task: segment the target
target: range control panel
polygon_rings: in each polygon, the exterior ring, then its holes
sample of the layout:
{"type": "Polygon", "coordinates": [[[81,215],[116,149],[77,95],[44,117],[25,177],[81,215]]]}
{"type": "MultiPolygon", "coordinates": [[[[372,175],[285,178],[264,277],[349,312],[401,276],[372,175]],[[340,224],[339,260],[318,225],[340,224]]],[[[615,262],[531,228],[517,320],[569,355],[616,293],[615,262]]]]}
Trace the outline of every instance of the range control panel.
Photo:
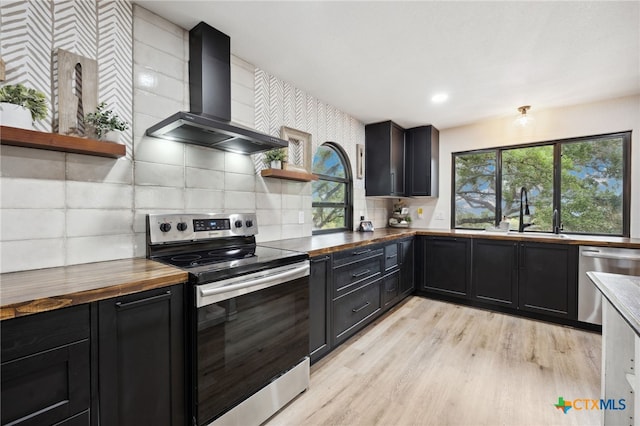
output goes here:
{"type": "Polygon", "coordinates": [[[250,236],[258,234],[257,222],[255,213],[224,214],[207,213],[203,214],[147,214],[147,233],[150,244],[159,244],[171,242],[179,242],[238,236],[250,236]]]}

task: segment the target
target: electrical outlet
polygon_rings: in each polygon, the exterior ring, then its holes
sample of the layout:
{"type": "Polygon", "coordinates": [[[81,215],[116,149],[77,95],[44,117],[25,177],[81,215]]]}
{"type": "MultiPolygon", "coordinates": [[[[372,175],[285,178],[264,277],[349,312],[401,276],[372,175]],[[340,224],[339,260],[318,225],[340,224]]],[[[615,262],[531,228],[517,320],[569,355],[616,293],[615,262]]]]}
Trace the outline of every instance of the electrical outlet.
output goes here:
{"type": "Polygon", "coordinates": [[[299,211],[298,218],[298,223],[300,224],[304,224],[304,211],[299,211]]]}
{"type": "Polygon", "coordinates": [[[435,214],[435,219],[438,220],[444,220],[444,213],[440,211],[435,214]]]}

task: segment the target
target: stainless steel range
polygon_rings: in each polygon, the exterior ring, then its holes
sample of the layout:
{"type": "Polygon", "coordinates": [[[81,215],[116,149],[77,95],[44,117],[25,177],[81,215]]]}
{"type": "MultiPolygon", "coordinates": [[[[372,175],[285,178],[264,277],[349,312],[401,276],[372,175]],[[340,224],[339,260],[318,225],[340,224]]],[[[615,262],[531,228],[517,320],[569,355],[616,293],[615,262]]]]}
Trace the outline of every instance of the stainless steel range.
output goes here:
{"type": "Polygon", "coordinates": [[[309,334],[309,263],[308,254],[259,246],[255,239],[258,229],[256,214],[149,214],[147,218],[147,257],[189,271],[189,341],[190,415],[193,425],[224,424],[259,425],[297,395],[309,387],[309,334]]]}

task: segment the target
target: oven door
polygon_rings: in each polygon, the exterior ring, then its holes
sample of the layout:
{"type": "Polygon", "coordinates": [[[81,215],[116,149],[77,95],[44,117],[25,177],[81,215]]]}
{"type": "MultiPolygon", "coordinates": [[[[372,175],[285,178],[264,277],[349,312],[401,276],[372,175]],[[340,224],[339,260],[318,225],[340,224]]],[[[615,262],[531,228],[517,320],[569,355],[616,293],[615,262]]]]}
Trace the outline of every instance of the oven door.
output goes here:
{"type": "Polygon", "coordinates": [[[207,424],[226,412],[268,384],[274,379],[293,367],[308,355],[309,276],[309,261],[218,282],[196,286],[196,303],[194,355],[194,413],[197,425],[207,424]]]}

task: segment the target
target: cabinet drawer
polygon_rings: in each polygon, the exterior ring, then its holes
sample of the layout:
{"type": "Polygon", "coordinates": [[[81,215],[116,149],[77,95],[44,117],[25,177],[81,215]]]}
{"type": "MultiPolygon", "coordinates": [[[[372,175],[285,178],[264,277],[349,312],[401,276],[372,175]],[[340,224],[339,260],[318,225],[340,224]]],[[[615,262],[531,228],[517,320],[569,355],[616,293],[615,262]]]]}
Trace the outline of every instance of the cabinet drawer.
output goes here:
{"type": "Polygon", "coordinates": [[[337,340],[341,340],[356,331],[358,325],[362,323],[368,318],[380,310],[380,286],[381,280],[378,280],[355,290],[334,301],[334,335],[337,340]]]}
{"type": "Polygon", "coordinates": [[[1,358],[3,362],[10,361],[17,358],[84,339],[89,338],[90,327],[89,304],[85,304],[77,306],[21,317],[0,322],[1,346],[1,358]]]}
{"type": "Polygon", "coordinates": [[[394,243],[395,244],[390,244],[384,247],[384,265],[385,272],[393,268],[398,266],[398,244],[394,243]]]}
{"type": "Polygon", "coordinates": [[[369,280],[374,279],[381,275],[381,266],[380,257],[374,257],[374,258],[343,267],[334,270],[334,279],[335,297],[339,297],[355,287],[369,280]]]}
{"type": "Polygon", "coordinates": [[[364,247],[359,247],[352,249],[348,250],[344,250],[333,254],[333,262],[334,268],[340,266],[349,264],[357,262],[373,257],[380,256],[383,254],[383,250],[381,247],[371,246],[366,246],[364,247]]]}
{"type": "Polygon", "coordinates": [[[1,402],[1,424],[28,425],[44,425],[59,422],[88,409],[90,404],[90,393],[89,340],[85,340],[2,363],[1,368],[2,383],[1,402]]]}

